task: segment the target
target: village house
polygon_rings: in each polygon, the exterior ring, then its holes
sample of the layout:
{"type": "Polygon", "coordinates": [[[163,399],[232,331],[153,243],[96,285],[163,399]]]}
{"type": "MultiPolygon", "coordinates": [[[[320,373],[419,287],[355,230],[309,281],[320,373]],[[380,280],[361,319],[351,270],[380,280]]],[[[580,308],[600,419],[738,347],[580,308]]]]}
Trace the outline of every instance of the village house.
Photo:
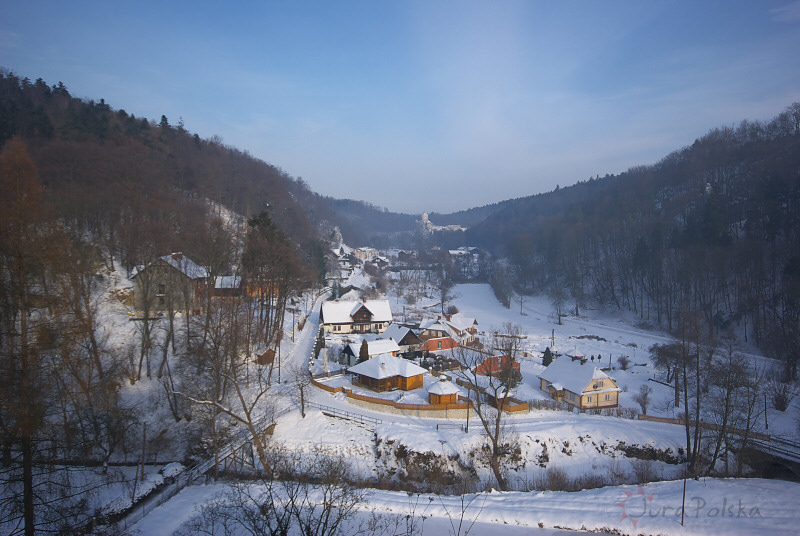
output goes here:
{"type": "Polygon", "coordinates": [[[325,332],[338,334],[359,333],[382,333],[389,325],[393,319],[389,301],[384,299],[382,300],[365,300],[359,301],[341,300],[327,301],[323,302],[320,314],[320,321],[325,332]]]}
{"type": "Polygon", "coordinates": [[[450,315],[445,315],[443,320],[451,329],[457,335],[457,339],[460,345],[472,345],[477,341],[476,336],[478,323],[476,319],[464,316],[461,312],[450,315]]]}
{"type": "Polygon", "coordinates": [[[435,352],[445,350],[451,350],[458,347],[458,342],[450,336],[430,338],[422,342],[420,349],[422,351],[435,352]]]}
{"type": "Polygon", "coordinates": [[[356,248],[351,252],[358,258],[364,260],[370,259],[374,257],[379,256],[379,252],[375,249],[370,247],[362,247],[360,248],[356,248]]]}
{"type": "MultiPolygon", "coordinates": [[[[389,354],[395,357],[400,348],[394,340],[388,339],[376,339],[378,340],[367,341],[368,358],[370,359],[382,354],[389,354]]],[[[347,344],[342,352],[343,361],[345,359],[344,365],[348,366],[352,366],[356,364],[360,356],[360,352],[362,344],[361,342],[347,344]]]]}
{"type": "Polygon", "coordinates": [[[167,310],[189,312],[199,312],[202,306],[204,294],[207,290],[208,270],[193,261],[181,253],[173,253],[158,258],[146,266],[136,270],[132,277],[134,285],[134,307],[137,312],[159,312],[167,310]]]}
{"type": "Polygon", "coordinates": [[[422,341],[434,338],[452,337],[456,335],[454,331],[441,320],[441,316],[434,319],[426,319],[421,322],[419,326],[419,336],[422,341]]]}
{"type": "Polygon", "coordinates": [[[410,361],[388,354],[384,354],[358,364],[350,368],[349,372],[354,375],[353,384],[362,386],[378,392],[400,389],[406,391],[415,389],[423,386],[423,376],[427,371],[410,361]]]}
{"type": "Polygon", "coordinates": [[[579,360],[575,361],[562,357],[552,362],[539,376],[541,389],[547,393],[552,399],[563,402],[582,410],[586,409],[609,408],[617,407],[620,390],[612,378],[598,368],[584,363],[579,360]]]}
{"type": "Polygon", "coordinates": [[[181,253],[177,252],[160,257],[146,266],[138,268],[131,277],[134,285],[134,310],[142,314],[147,310],[149,314],[166,311],[183,312],[199,314],[204,307],[206,294],[211,287],[212,297],[224,298],[240,296],[242,292],[242,279],[238,276],[216,276],[212,285],[209,268],[201,266],[181,253]]]}
{"type": "Polygon", "coordinates": [[[522,378],[520,368],[519,362],[507,355],[489,356],[477,365],[475,370],[476,374],[483,376],[498,377],[503,378],[510,373],[510,376],[513,381],[518,381],[522,378]]]}
{"type": "Polygon", "coordinates": [[[422,342],[418,335],[410,328],[392,322],[382,334],[382,338],[394,340],[400,348],[401,353],[418,351],[422,342]]]}

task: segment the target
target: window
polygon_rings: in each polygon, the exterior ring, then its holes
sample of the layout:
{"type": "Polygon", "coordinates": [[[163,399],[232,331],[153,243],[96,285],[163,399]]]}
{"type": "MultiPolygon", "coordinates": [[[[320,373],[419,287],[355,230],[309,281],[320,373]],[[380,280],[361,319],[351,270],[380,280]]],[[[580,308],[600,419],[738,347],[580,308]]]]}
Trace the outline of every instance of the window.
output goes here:
{"type": "Polygon", "coordinates": [[[599,381],[593,384],[593,388],[596,389],[603,387],[603,381],[599,381]]]}
{"type": "Polygon", "coordinates": [[[442,347],[442,342],[440,341],[438,341],[437,345],[438,349],[441,349],[442,347]]]}
{"type": "Polygon", "coordinates": [[[588,396],[587,399],[587,403],[591,403],[592,401],[592,396],[588,396]]]}
{"type": "Polygon", "coordinates": [[[605,399],[606,401],[610,401],[610,394],[606,394],[605,397],[605,399]]]}

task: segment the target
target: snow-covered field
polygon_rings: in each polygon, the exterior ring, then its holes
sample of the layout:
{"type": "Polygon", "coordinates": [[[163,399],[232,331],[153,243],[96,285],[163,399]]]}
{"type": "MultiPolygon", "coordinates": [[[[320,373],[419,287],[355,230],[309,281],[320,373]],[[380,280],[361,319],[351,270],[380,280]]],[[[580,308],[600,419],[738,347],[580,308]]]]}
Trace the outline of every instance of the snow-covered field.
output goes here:
{"type": "MultiPolygon", "coordinates": [[[[455,496],[371,490],[354,523],[365,520],[369,512],[419,516],[418,534],[494,534],[555,534],[566,528],[572,531],[606,531],[624,534],[795,534],[800,518],[795,501],[800,485],[783,481],[755,479],[706,479],[687,482],[684,526],[681,526],[682,466],[674,461],[686,439],[681,426],[558,411],[536,411],[507,418],[519,446],[519,456],[508,474],[515,489],[534,489],[552,467],[562,469],[570,480],[612,475],[624,482],[636,482],[635,461],[626,448],[651,449],[664,459],[648,461],[651,472],[664,481],[642,485],[617,485],[572,492],[524,491],[455,496]]],[[[491,472],[474,457],[486,440],[474,420],[466,434],[463,420],[430,419],[382,413],[352,405],[342,397],[312,388],[308,398],[320,404],[382,420],[382,424],[372,425],[329,416],[313,408],[307,409],[305,419],[295,410],[279,417],[273,438],[277,447],[290,452],[312,455],[319,453],[342,457],[362,479],[410,478],[416,470],[439,472],[473,471],[481,482],[491,482],[491,472]],[[431,467],[411,467],[412,463],[432,463],[431,467]]],[[[644,382],[654,388],[654,402],[648,414],[676,416],[670,404],[672,390],[649,380],[655,373],[649,361],[649,346],[669,341],[667,334],[634,328],[632,320],[596,311],[583,311],[581,318],[567,317],[558,326],[547,299],[526,298],[521,315],[519,308],[504,309],[495,299],[488,285],[459,285],[454,303],[464,315],[477,318],[484,335],[508,322],[518,323],[526,336],[524,349],[535,357],[522,358],[523,381],[516,396],[531,400],[547,398],[538,388],[537,374],[543,370],[539,356],[547,345],[562,353],[598,356],[603,365],[617,365],[618,356],[630,356],[633,366],[624,372],[617,367],[610,373],[622,389],[620,405],[637,408],[632,396],[644,382]]],[[[135,526],[144,534],[171,534],[196,513],[194,509],[224,491],[225,484],[190,486],[135,526]]],[[[784,415],[769,414],[771,432],[778,428],[789,435],[796,428],[796,404],[784,415]]],[[[283,350],[293,359],[305,359],[313,339],[302,333],[295,347],[283,350]]],[[[424,396],[414,393],[405,395],[408,402],[424,396]]],[[[403,301],[392,298],[393,308],[403,301]]],[[[315,330],[312,314],[308,327],[315,330]]],[[[332,385],[347,379],[330,379],[332,385]]]]}
{"type": "MultiPolygon", "coordinates": [[[[683,504],[683,481],[668,481],[639,486],[609,487],[572,493],[560,492],[490,492],[460,497],[373,490],[369,492],[352,524],[356,525],[374,511],[386,515],[414,516],[418,521],[416,534],[435,536],[449,534],[467,534],[482,536],[537,534],[542,536],[568,533],[557,529],[584,532],[607,532],[630,535],[646,534],[683,535],[797,535],[798,520],[796,494],[800,489],[797,484],[761,479],[737,480],[708,479],[699,481],[687,480],[685,499],[683,504]]],[[[188,487],[168,503],[154,511],[133,528],[141,533],[154,536],[171,535],[196,513],[197,508],[225,491],[225,484],[188,487]]]]}

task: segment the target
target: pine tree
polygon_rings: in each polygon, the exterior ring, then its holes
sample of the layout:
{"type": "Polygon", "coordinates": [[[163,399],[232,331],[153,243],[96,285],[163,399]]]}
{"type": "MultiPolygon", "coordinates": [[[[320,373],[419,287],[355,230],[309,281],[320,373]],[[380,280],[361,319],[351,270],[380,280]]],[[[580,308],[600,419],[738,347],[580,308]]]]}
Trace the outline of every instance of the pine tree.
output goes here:
{"type": "Polygon", "coordinates": [[[369,358],[368,344],[366,340],[363,340],[360,349],[359,354],[358,363],[361,363],[368,360],[369,358]]]}
{"type": "Polygon", "coordinates": [[[551,364],[553,360],[553,356],[551,351],[549,347],[546,347],[546,348],[543,355],[543,364],[545,367],[550,365],[551,364]]]}

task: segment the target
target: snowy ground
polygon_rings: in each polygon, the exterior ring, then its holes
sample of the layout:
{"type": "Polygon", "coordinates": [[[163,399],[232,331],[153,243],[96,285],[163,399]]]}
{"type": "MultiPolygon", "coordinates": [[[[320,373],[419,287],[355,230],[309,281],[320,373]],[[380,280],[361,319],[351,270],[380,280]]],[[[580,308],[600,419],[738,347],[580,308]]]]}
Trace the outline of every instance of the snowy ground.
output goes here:
{"type": "MultiPolygon", "coordinates": [[[[731,535],[796,534],[800,516],[797,511],[796,495],[800,489],[798,484],[767,480],[732,480],[709,479],[687,482],[683,526],[681,526],[682,480],[652,483],[642,487],[636,486],[609,487],[572,493],[560,492],[495,492],[465,496],[463,504],[460,497],[381,491],[370,491],[361,509],[361,521],[373,510],[388,515],[412,515],[420,520],[420,534],[435,536],[457,533],[458,522],[464,520],[460,533],[482,536],[535,534],[539,536],[564,534],[556,528],[595,532],[613,532],[618,534],[711,535],[731,535]]],[[[195,514],[196,507],[212,499],[226,489],[223,484],[188,487],[165,505],[157,509],[133,528],[141,533],[154,536],[170,535],[195,514]]]]}
{"type": "MultiPolygon", "coordinates": [[[[496,534],[501,524],[503,534],[556,534],[555,527],[581,531],[614,531],[623,534],[795,534],[800,518],[795,502],[800,485],[783,481],[708,479],[687,484],[685,526],[681,528],[679,512],[683,481],[667,481],[638,486],[611,486],[576,492],[494,492],[464,499],[472,502],[463,519],[473,524],[470,535],[496,534]]],[[[454,426],[437,429],[437,425],[465,424],[463,420],[453,421],[392,415],[354,406],[340,396],[311,388],[309,400],[382,420],[383,424],[371,426],[328,416],[310,408],[304,420],[296,409],[281,416],[274,431],[274,441],[287,451],[340,455],[365,479],[390,469],[391,461],[378,459],[389,443],[396,449],[401,445],[409,452],[443,455],[454,465],[473,466],[482,481],[491,481],[489,470],[475,465],[469,455],[485,440],[474,421],[468,433],[454,426]]],[[[526,335],[525,349],[537,357],[547,345],[560,352],[599,356],[603,364],[616,365],[618,356],[628,355],[635,366],[627,371],[617,369],[610,372],[622,389],[620,405],[637,408],[631,397],[645,381],[654,389],[655,402],[648,413],[667,416],[676,415],[670,406],[671,390],[647,379],[654,377],[647,350],[652,344],[668,342],[668,335],[638,329],[620,319],[594,311],[583,312],[582,318],[566,318],[557,326],[547,299],[527,298],[521,315],[519,308],[503,309],[487,285],[459,285],[454,303],[464,315],[477,318],[483,331],[488,333],[509,321],[519,324],[526,335]]],[[[519,441],[523,462],[511,475],[518,489],[542,476],[549,466],[563,468],[571,478],[615,471],[633,477],[631,461],[624,453],[624,446],[650,447],[666,453],[677,453],[685,441],[681,426],[554,411],[535,411],[528,414],[509,416],[508,420],[519,441]]],[[[424,534],[457,534],[454,522],[461,517],[461,497],[371,491],[361,519],[372,509],[387,513],[425,515],[424,534]]],[[[223,491],[224,485],[190,486],[135,526],[144,534],[171,534],[194,514],[194,508],[223,491]]],[[[293,362],[302,363],[308,358],[318,320],[317,312],[311,313],[306,329],[283,348],[287,367],[293,362]]],[[[523,383],[518,390],[519,399],[544,399],[536,375],[543,369],[539,357],[522,359],[523,383]]],[[[771,433],[777,428],[791,435],[796,428],[797,403],[784,415],[769,414],[771,433]]],[[[655,461],[652,468],[660,478],[675,479],[681,466],[655,461]]],[[[414,403],[426,393],[407,393],[402,401],[414,403]]],[[[350,382],[345,378],[327,380],[336,385],[350,382]]],[[[392,296],[393,309],[403,305],[392,296]]]]}

